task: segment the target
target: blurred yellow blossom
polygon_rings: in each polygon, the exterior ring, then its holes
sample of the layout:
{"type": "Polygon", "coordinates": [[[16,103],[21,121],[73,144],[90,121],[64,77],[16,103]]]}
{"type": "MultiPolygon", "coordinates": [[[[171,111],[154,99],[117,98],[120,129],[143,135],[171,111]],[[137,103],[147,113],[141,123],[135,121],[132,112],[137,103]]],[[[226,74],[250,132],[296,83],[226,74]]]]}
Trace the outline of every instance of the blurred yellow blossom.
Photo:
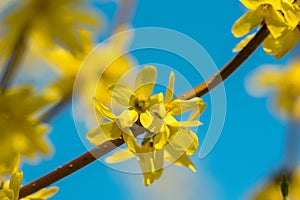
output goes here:
{"type": "MultiPolygon", "coordinates": [[[[254,194],[251,199],[254,200],[281,200],[283,199],[281,189],[281,180],[280,178],[276,178],[276,179],[269,182],[258,190],[254,194]]],[[[300,184],[300,169],[296,169],[291,175],[289,182],[288,197],[287,199],[291,200],[295,200],[300,199],[300,190],[299,192],[300,184]]]]}
{"type": "MultiPolygon", "coordinates": [[[[11,89],[0,94],[0,125],[1,129],[0,144],[0,151],[2,152],[0,156],[0,172],[5,174],[11,172],[11,166],[14,165],[16,157],[20,154],[32,159],[39,153],[43,153],[44,154],[49,153],[49,146],[44,137],[48,130],[48,127],[42,124],[35,119],[35,115],[39,111],[44,108],[55,100],[55,97],[45,94],[37,94],[30,86],[25,86],[17,88],[11,89]]],[[[0,174],[1,177],[4,174],[0,174]]]]}
{"type": "MultiPolygon", "coordinates": [[[[234,36],[239,37],[243,36],[248,33],[256,27],[260,25],[264,22],[271,33],[265,41],[263,42],[264,50],[268,53],[275,56],[276,59],[279,59],[287,53],[296,45],[300,38],[299,33],[300,10],[298,1],[286,0],[276,0],[272,1],[266,0],[240,0],[250,11],[245,14],[239,19],[235,23],[232,28],[232,32],[234,36]]],[[[235,47],[233,51],[238,51],[245,47],[248,43],[254,36],[253,34],[248,36],[241,42],[235,47]]]]}
{"type": "Polygon", "coordinates": [[[53,47],[53,44],[59,44],[64,46],[74,52],[82,51],[82,42],[79,37],[79,31],[80,29],[88,26],[95,27],[99,25],[99,18],[94,13],[87,9],[86,2],[82,0],[19,0],[14,5],[5,17],[1,21],[3,29],[0,46],[1,50],[6,56],[11,54],[12,51],[18,43],[25,41],[29,38],[34,38],[39,45],[45,49],[53,47]]]}
{"type": "Polygon", "coordinates": [[[271,90],[274,94],[274,99],[277,107],[279,111],[280,111],[286,116],[291,119],[300,120],[300,78],[299,80],[300,74],[300,61],[295,61],[285,67],[269,70],[268,69],[264,70],[260,70],[260,72],[254,74],[252,82],[256,82],[257,86],[265,89],[266,90],[271,90]]]}
{"type": "Polygon", "coordinates": [[[137,76],[134,87],[134,91],[122,84],[113,84],[109,89],[112,99],[124,106],[128,108],[117,117],[115,117],[108,108],[99,103],[97,109],[98,113],[113,121],[100,124],[100,126],[92,130],[87,134],[87,138],[95,145],[99,145],[107,140],[119,138],[122,134],[123,138],[129,149],[118,152],[105,160],[110,163],[120,162],[135,156],[138,158],[139,163],[144,175],[144,183],[147,187],[161,176],[164,166],[164,160],[174,163],[178,165],[188,167],[194,171],[197,171],[188,156],[194,154],[198,147],[198,138],[196,134],[187,127],[200,126],[201,124],[197,119],[204,109],[205,105],[200,98],[194,98],[190,100],[181,100],[177,99],[173,100],[174,86],[174,74],[171,72],[165,100],[162,93],[156,94],[151,96],[156,80],[156,68],[151,66],[145,66],[137,76]],[[148,130],[141,144],[138,144],[131,130],[133,123],[138,123],[148,130]],[[191,110],[192,112],[188,121],[177,121],[174,117],[191,110]]]}
{"type": "MultiPolygon", "coordinates": [[[[5,183],[1,189],[0,187],[0,199],[3,200],[19,200],[19,194],[20,189],[23,175],[23,173],[19,171],[17,171],[17,167],[15,165],[14,171],[10,179],[10,181],[5,183]]],[[[58,188],[56,187],[52,187],[48,189],[44,189],[40,190],[34,194],[24,197],[26,198],[21,198],[20,200],[45,200],[49,198],[55,194],[58,190],[58,188]]]]}
{"type": "Polygon", "coordinates": [[[119,37],[113,37],[105,43],[94,49],[95,45],[93,43],[93,36],[88,32],[84,30],[80,30],[80,37],[83,42],[83,51],[75,54],[59,46],[55,46],[53,49],[42,54],[42,55],[46,60],[59,74],[60,78],[46,89],[53,91],[63,98],[71,96],[76,76],[80,69],[80,77],[78,77],[79,87],[78,87],[80,95],[87,103],[87,107],[93,105],[92,96],[96,96],[101,102],[106,103],[109,101],[110,97],[106,92],[109,85],[118,81],[123,74],[133,66],[133,59],[129,56],[122,54],[130,38],[121,36],[119,37]],[[98,85],[96,91],[94,89],[96,84],[98,85]],[[81,66],[83,66],[83,70],[81,70],[81,66]]]}

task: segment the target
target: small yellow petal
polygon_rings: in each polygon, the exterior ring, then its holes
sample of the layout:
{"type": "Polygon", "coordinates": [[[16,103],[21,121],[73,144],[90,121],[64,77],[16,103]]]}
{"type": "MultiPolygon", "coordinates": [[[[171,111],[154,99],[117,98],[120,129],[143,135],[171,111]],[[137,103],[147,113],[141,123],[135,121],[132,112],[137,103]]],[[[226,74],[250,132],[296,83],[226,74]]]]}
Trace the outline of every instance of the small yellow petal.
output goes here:
{"type": "Polygon", "coordinates": [[[135,123],[138,119],[138,113],[134,110],[127,110],[123,111],[119,116],[117,116],[115,120],[117,124],[121,129],[123,128],[132,127],[133,123],[135,123]]]}
{"type": "Polygon", "coordinates": [[[175,78],[173,70],[170,74],[169,79],[168,87],[166,91],[166,100],[164,101],[168,102],[171,102],[174,95],[174,80],[175,78]]]}
{"type": "Polygon", "coordinates": [[[254,33],[255,34],[251,34],[247,36],[245,37],[247,38],[245,38],[236,45],[232,51],[235,52],[237,52],[241,50],[253,39],[256,34],[254,33]]]}
{"type": "Polygon", "coordinates": [[[135,92],[134,92],[137,97],[143,99],[147,99],[151,94],[153,90],[154,86],[156,82],[156,68],[152,66],[146,66],[145,65],[138,75],[136,79],[134,89],[135,87],[135,92]]]}
{"type": "Polygon", "coordinates": [[[113,121],[115,117],[113,113],[109,110],[110,109],[101,103],[103,102],[101,102],[96,98],[94,98],[95,102],[95,106],[98,113],[99,114],[100,114],[106,118],[112,121],[113,121]]]}
{"type": "Polygon", "coordinates": [[[245,14],[240,18],[236,21],[232,28],[232,32],[235,37],[241,37],[248,33],[263,22],[263,18],[262,16],[258,14],[256,10],[251,10],[245,14]]]}
{"type": "Polygon", "coordinates": [[[22,182],[23,173],[21,172],[17,172],[13,173],[10,179],[9,188],[10,189],[14,192],[14,200],[18,200],[20,187],[22,182]]]}
{"type": "Polygon", "coordinates": [[[140,114],[140,121],[144,128],[145,126],[145,128],[149,127],[153,120],[153,117],[151,113],[147,110],[145,112],[140,114]]]}
{"type": "Polygon", "coordinates": [[[169,143],[175,150],[186,152],[187,155],[191,155],[195,153],[197,151],[198,145],[198,138],[196,134],[194,132],[187,128],[180,128],[172,139],[170,139],[169,143]]]}
{"type": "Polygon", "coordinates": [[[128,87],[124,85],[120,84],[113,84],[108,88],[108,92],[112,99],[117,103],[123,106],[129,107],[129,103],[131,95],[133,94],[132,90],[128,87]]]}
{"type": "Polygon", "coordinates": [[[183,100],[177,99],[171,102],[171,108],[172,106],[171,114],[175,116],[176,116],[191,110],[200,109],[200,113],[204,110],[205,106],[203,106],[203,103],[201,98],[195,97],[197,98],[195,98],[188,100],[183,100]]]}
{"type": "Polygon", "coordinates": [[[112,163],[116,163],[125,161],[134,157],[135,155],[132,153],[127,149],[119,151],[116,152],[112,155],[106,158],[105,157],[105,162],[112,164],[112,163]]]}
{"type": "Polygon", "coordinates": [[[129,128],[123,128],[124,132],[122,132],[122,135],[124,140],[130,151],[134,153],[139,151],[140,147],[135,138],[133,134],[129,128]]]}
{"type": "Polygon", "coordinates": [[[163,131],[160,132],[155,135],[153,144],[154,144],[155,149],[162,149],[167,143],[169,139],[170,135],[170,131],[168,127],[166,125],[163,130],[163,131]]]}
{"type": "Polygon", "coordinates": [[[104,133],[108,140],[113,140],[118,139],[121,135],[121,131],[120,129],[115,122],[105,122],[100,125],[100,127],[103,133],[104,133]]]}
{"type": "Polygon", "coordinates": [[[194,165],[187,155],[183,152],[182,151],[178,151],[169,146],[167,149],[167,150],[164,157],[166,161],[171,162],[169,163],[174,163],[175,165],[188,167],[189,168],[194,172],[196,172],[196,169],[194,165]]]}

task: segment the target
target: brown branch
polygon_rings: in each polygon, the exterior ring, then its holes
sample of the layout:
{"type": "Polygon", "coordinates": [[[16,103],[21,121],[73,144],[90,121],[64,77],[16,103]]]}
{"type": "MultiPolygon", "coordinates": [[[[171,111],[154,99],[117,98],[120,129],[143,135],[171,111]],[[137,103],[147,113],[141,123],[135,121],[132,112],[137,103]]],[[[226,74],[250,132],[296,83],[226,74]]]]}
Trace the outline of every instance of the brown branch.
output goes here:
{"type": "MultiPolygon", "coordinates": [[[[80,169],[101,157],[105,155],[124,143],[124,142],[121,138],[116,140],[106,142],[93,149],[70,162],[60,167],[46,175],[24,186],[20,190],[20,198],[23,198],[43,188],[48,186],[65,177],[80,169]]],[[[216,74],[210,78],[205,82],[199,85],[193,89],[179,96],[178,98],[183,99],[189,99],[196,96],[200,97],[207,93],[221,83],[227,78],[248,58],[263,41],[267,37],[269,33],[267,28],[264,24],[256,35],[245,47],[242,51],[241,51],[227,64],[216,74]]],[[[136,136],[142,133],[144,131],[138,131],[143,128],[135,124],[133,128],[136,136]]]]}
{"type": "Polygon", "coordinates": [[[196,96],[200,97],[207,93],[225,80],[243,64],[247,59],[258,47],[268,35],[269,34],[269,30],[267,28],[265,24],[264,24],[252,40],[231,60],[217,73],[207,80],[201,84],[183,94],[178,97],[180,99],[190,99],[196,96]]]}

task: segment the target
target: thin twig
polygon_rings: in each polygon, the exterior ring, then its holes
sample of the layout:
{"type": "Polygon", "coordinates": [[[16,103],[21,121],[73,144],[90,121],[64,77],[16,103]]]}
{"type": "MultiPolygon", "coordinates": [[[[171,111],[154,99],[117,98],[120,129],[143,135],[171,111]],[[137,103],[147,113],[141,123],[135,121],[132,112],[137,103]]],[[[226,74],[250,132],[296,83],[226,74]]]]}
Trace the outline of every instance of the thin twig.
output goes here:
{"type": "Polygon", "coordinates": [[[0,91],[5,91],[7,88],[9,84],[9,83],[13,78],[23,57],[25,50],[25,45],[23,40],[21,39],[17,42],[15,47],[12,52],[12,53],[7,62],[4,68],[0,81],[0,91]]]}
{"type": "MultiPolygon", "coordinates": [[[[110,152],[117,147],[125,143],[122,139],[116,139],[118,140],[108,141],[102,144],[79,157],[50,173],[24,186],[20,190],[20,199],[50,185],[80,169],[94,161],[110,152]]],[[[265,25],[263,25],[254,38],[246,45],[244,49],[237,54],[230,62],[223,67],[220,71],[205,82],[199,85],[192,90],[187,92],[177,98],[183,99],[187,99],[191,98],[195,96],[201,97],[219,84],[228,77],[248,58],[263,41],[268,35],[269,31],[265,25]]],[[[134,131],[135,135],[139,135],[138,131],[134,131]]],[[[133,128],[136,128],[136,123],[133,128]]]]}
{"type": "Polygon", "coordinates": [[[231,60],[217,73],[207,80],[201,84],[183,94],[178,97],[180,99],[190,99],[196,96],[200,97],[207,93],[225,80],[246,61],[248,57],[252,54],[269,34],[269,30],[267,28],[265,24],[264,24],[252,40],[231,60]]]}

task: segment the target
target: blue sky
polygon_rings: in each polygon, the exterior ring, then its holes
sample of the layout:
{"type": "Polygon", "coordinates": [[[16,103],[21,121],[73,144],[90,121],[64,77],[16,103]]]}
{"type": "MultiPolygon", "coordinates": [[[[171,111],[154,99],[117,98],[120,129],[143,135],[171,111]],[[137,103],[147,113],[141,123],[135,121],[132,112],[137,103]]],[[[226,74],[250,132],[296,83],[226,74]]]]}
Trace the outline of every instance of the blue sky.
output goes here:
{"type": "MultiPolygon", "coordinates": [[[[243,199],[259,184],[266,180],[275,171],[279,168],[282,161],[286,128],[284,123],[273,116],[267,108],[268,98],[255,98],[248,94],[245,88],[245,78],[256,68],[264,64],[283,64],[288,62],[288,56],[279,61],[263,52],[261,46],[240,69],[225,82],[226,100],[226,120],[221,136],[217,144],[209,155],[203,159],[199,159],[197,154],[192,158],[198,170],[196,174],[184,168],[176,167],[167,168],[161,179],[148,188],[142,185],[142,176],[123,173],[109,168],[100,162],[96,162],[54,185],[60,186],[60,191],[52,200],[67,199],[164,199],[169,198],[176,199],[216,199],[220,200],[243,199]]],[[[205,1],[193,0],[187,1],[153,0],[151,1],[139,1],[132,23],[133,28],[150,27],[160,27],[172,29],[187,35],[197,41],[209,54],[219,69],[235,55],[231,50],[239,40],[233,37],[231,30],[233,23],[247,10],[237,1],[205,1]]],[[[78,136],[72,118],[71,106],[53,120],[53,131],[49,136],[55,147],[55,154],[47,159],[41,161],[39,165],[24,165],[25,176],[23,181],[28,182],[52,170],[86,151],[84,146],[78,136]]],[[[160,63],[171,66],[190,74],[184,67],[180,67],[181,62],[162,52],[150,51],[135,55],[140,64],[153,63],[160,63]]],[[[198,133],[201,143],[210,120],[209,108],[200,119],[205,125],[199,128],[198,133]]],[[[112,2],[99,5],[107,16],[108,24],[117,7],[112,2]]],[[[200,81],[193,79],[192,74],[189,81],[195,86],[200,81]]],[[[208,94],[204,99],[209,102],[208,94]]]]}

